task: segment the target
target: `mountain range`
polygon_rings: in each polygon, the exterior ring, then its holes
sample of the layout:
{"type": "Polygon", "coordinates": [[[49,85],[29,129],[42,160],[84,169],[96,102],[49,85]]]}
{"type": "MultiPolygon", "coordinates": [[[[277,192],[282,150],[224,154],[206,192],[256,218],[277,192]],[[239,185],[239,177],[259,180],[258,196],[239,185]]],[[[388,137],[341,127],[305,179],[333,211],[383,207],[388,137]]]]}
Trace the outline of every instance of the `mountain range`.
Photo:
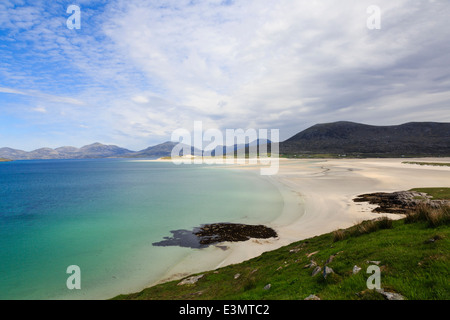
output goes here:
{"type": "Polygon", "coordinates": [[[376,126],[342,121],[333,123],[319,124],[315,125],[297,134],[280,144],[280,154],[324,154],[356,155],[372,157],[425,156],[450,156],[450,123],[424,122],[413,122],[400,125],[386,126],[376,126]]]}
{"type": "MultiPolygon", "coordinates": [[[[279,146],[280,154],[289,156],[294,155],[329,154],[338,155],[377,157],[419,156],[450,156],[450,123],[422,122],[415,122],[391,126],[376,126],[350,122],[342,121],[333,123],[317,124],[297,134],[283,142],[279,146]]],[[[43,159],[76,159],[99,158],[157,158],[170,156],[172,149],[179,143],[169,141],[138,151],[133,151],[113,145],[104,145],[100,143],[96,143],[79,148],[67,146],[54,149],[48,148],[42,148],[29,152],[5,147],[0,149],[0,158],[16,160],[43,159]]],[[[245,145],[234,145],[234,151],[244,147],[248,150],[249,145],[259,145],[269,143],[268,149],[270,150],[270,141],[261,141],[257,140],[245,145]]],[[[202,151],[189,146],[192,154],[201,155],[202,151]]]]}

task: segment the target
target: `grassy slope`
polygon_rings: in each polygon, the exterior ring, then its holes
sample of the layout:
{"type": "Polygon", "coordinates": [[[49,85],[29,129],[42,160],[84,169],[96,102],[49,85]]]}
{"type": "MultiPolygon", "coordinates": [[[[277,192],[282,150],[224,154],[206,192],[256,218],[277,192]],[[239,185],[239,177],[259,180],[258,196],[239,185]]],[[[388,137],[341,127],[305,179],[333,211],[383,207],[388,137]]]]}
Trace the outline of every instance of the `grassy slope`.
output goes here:
{"type": "Polygon", "coordinates": [[[426,193],[432,196],[434,200],[450,199],[450,188],[438,187],[436,188],[415,188],[410,190],[413,191],[414,191],[426,193]]]}
{"type": "Polygon", "coordinates": [[[146,289],[138,293],[119,296],[115,299],[225,299],[303,299],[312,293],[323,299],[383,299],[381,295],[366,288],[368,261],[381,261],[381,287],[387,291],[397,292],[409,299],[450,299],[449,273],[450,229],[448,225],[431,228],[424,221],[406,225],[402,220],[393,222],[393,228],[380,230],[334,242],[332,233],[297,242],[277,250],[265,253],[258,257],[245,262],[204,273],[204,277],[193,285],[176,286],[180,281],[173,281],[146,289]],[[303,268],[312,259],[323,267],[327,258],[341,251],[328,266],[336,272],[325,280],[321,274],[311,277],[312,268],[303,268]],[[353,265],[357,265],[363,269],[356,275],[352,274],[353,265]],[[431,243],[426,241],[437,236],[441,239],[431,243]],[[270,283],[272,288],[265,291],[263,287],[270,283]],[[310,259],[306,255],[318,251],[310,259]],[[240,277],[235,280],[234,276],[239,273],[240,277]],[[298,252],[289,252],[293,249],[298,252]]]}
{"type": "Polygon", "coordinates": [[[11,160],[3,158],[0,158],[0,162],[4,162],[11,161],[11,160]]]}

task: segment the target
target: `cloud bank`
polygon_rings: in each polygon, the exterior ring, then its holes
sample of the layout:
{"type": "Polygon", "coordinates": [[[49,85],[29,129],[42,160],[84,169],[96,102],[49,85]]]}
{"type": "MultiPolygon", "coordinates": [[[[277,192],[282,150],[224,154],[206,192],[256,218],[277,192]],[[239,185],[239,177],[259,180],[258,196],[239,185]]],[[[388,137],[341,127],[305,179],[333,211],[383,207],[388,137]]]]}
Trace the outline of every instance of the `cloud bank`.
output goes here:
{"type": "Polygon", "coordinates": [[[205,128],[279,128],[282,140],[315,123],[347,120],[380,125],[397,124],[412,121],[450,121],[450,29],[447,25],[450,9],[449,1],[376,1],[381,10],[381,30],[369,30],[366,24],[371,1],[292,0],[200,1],[169,0],[141,1],[126,0],[106,1],[79,1],[81,12],[81,30],[70,30],[66,28],[67,8],[72,2],[10,1],[0,3],[0,58],[3,62],[0,67],[0,140],[2,146],[14,144],[21,147],[58,146],[64,141],[78,146],[98,140],[137,149],[169,139],[172,131],[180,127],[192,129],[194,121],[202,120],[205,128]],[[35,139],[27,139],[25,133],[35,132],[35,139]]]}

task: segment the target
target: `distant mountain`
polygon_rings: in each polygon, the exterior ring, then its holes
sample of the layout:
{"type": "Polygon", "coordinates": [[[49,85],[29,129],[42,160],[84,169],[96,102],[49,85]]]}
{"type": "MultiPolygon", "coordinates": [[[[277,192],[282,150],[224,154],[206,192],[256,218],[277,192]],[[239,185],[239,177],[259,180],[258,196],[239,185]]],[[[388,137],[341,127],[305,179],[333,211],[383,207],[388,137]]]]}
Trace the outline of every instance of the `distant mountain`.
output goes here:
{"type": "MultiPolygon", "coordinates": [[[[133,151],[113,145],[106,145],[99,143],[92,144],[78,148],[68,146],[60,147],[55,149],[49,148],[41,148],[30,152],[9,148],[0,148],[0,158],[6,158],[16,160],[47,159],[77,159],[100,158],[158,158],[171,156],[172,150],[178,143],[169,141],[164,143],[156,145],[140,151],[133,151]]],[[[189,150],[191,154],[197,155],[201,155],[202,151],[189,146],[184,146],[189,150]]]]}
{"type": "Polygon", "coordinates": [[[218,152],[222,152],[221,155],[225,155],[233,153],[233,151],[236,156],[238,150],[244,149],[245,154],[248,154],[250,150],[250,147],[256,147],[258,151],[260,146],[268,144],[268,150],[270,150],[270,140],[264,139],[258,139],[249,143],[243,144],[236,144],[233,146],[218,146],[214,149],[207,153],[209,155],[210,153],[212,157],[216,155],[216,151],[218,152]]]}
{"type": "Polygon", "coordinates": [[[69,147],[62,147],[54,149],[48,148],[42,148],[29,152],[8,148],[0,148],[0,157],[16,160],[45,159],[78,159],[97,158],[120,157],[132,153],[132,151],[112,145],[104,145],[99,143],[95,143],[81,148],[69,147]]]}
{"type": "Polygon", "coordinates": [[[4,147],[6,148],[0,148],[0,157],[3,158],[19,160],[20,159],[26,159],[28,153],[22,150],[20,150],[4,147]]]}
{"type": "Polygon", "coordinates": [[[128,154],[133,153],[133,151],[113,145],[104,145],[99,143],[95,143],[90,145],[85,146],[79,149],[79,153],[83,155],[84,158],[88,157],[91,158],[118,157],[123,156],[128,154]]]}
{"type": "MultiPolygon", "coordinates": [[[[450,123],[416,122],[393,126],[375,126],[343,121],[315,125],[299,133],[287,140],[279,144],[279,151],[281,155],[307,155],[316,154],[377,157],[426,156],[450,156],[450,123]]],[[[15,160],[44,159],[77,159],[100,158],[157,158],[171,156],[172,150],[179,143],[168,141],[139,151],[133,151],[113,145],[104,145],[100,143],[96,143],[78,148],[67,146],[54,149],[48,148],[42,148],[29,152],[5,147],[0,149],[0,158],[15,160]]],[[[245,154],[252,150],[250,146],[262,146],[267,144],[267,152],[271,151],[271,140],[256,140],[248,144],[242,145],[233,145],[234,152],[245,147],[245,154]]],[[[202,155],[203,151],[190,146],[184,146],[193,155],[202,155]]],[[[223,154],[227,155],[226,146],[219,146],[215,150],[223,150],[223,154]]]]}
{"type": "Polygon", "coordinates": [[[450,123],[420,122],[415,122],[391,126],[375,126],[349,122],[334,122],[336,123],[317,124],[299,133],[280,144],[280,154],[330,154],[395,157],[400,156],[450,156],[450,123]]]}
{"type": "MultiPolygon", "coordinates": [[[[136,158],[151,158],[170,157],[174,147],[180,143],[177,142],[168,141],[154,146],[152,146],[140,151],[131,154],[125,156],[127,157],[136,158]]],[[[184,145],[188,149],[190,149],[190,153],[196,155],[201,155],[202,151],[190,146],[184,145]]]]}

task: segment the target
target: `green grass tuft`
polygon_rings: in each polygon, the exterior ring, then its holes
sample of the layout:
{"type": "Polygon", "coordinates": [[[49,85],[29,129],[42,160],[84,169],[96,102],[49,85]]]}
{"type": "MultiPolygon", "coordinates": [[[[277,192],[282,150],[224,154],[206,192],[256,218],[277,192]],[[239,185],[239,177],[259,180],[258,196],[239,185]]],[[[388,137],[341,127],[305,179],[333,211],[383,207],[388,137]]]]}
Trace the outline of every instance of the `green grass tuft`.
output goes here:
{"type": "Polygon", "coordinates": [[[416,188],[409,190],[412,191],[426,193],[431,196],[433,200],[450,200],[450,188],[441,187],[438,187],[434,188],[416,188]]]}
{"type": "Polygon", "coordinates": [[[410,223],[423,222],[427,222],[427,226],[433,228],[443,225],[448,225],[450,221],[450,206],[445,206],[437,208],[433,208],[425,204],[417,206],[415,210],[409,213],[404,220],[406,224],[410,223]]]}

